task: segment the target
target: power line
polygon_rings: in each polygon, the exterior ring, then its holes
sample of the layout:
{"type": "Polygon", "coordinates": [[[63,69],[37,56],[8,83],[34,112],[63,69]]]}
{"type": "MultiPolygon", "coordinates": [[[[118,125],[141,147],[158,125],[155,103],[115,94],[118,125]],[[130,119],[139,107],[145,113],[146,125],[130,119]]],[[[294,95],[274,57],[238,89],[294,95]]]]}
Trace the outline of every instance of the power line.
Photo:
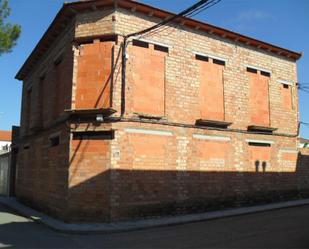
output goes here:
{"type": "MultiPolygon", "coordinates": [[[[160,25],[159,27],[152,30],[153,31],[147,32],[147,33],[140,36],[139,38],[141,38],[147,36],[154,35],[160,32],[162,32],[170,28],[171,28],[171,26],[167,26],[164,28],[160,30],[160,25]]],[[[215,0],[211,0],[211,2],[209,2],[207,1],[200,6],[194,10],[193,10],[182,16],[183,17],[188,17],[193,14],[194,14],[194,12],[205,6],[215,0]]],[[[177,19],[176,17],[175,21],[177,19]]],[[[165,26],[167,24],[166,22],[165,26]]],[[[162,26],[164,26],[163,24],[162,26]]]]}
{"type": "Polygon", "coordinates": [[[208,2],[208,0],[200,0],[200,1],[186,9],[178,14],[166,19],[166,20],[163,21],[148,28],[141,31],[135,32],[127,35],[126,38],[130,38],[129,37],[142,35],[151,31],[167,24],[176,20],[181,17],[182,17],[191,13],[201,6],[202,6],[208,2]]]}
{"type": "Polygon", "coordinates": [[[309,83],[297,83],[297,88],[300,90],[309,90],[309,83]]]}
{"type": "MultiPolygon", "coordinates": [[[[192,17],[211,7],[222,1],[220,0],[212,0],[202,5],[196,9],[189,13],[188,13],[182,17],[192,17]]],[[[173,27],[169,26],[166,26],[165,28],[161,29],[158,28],[158,29],[152,31],[152,32],[144,34],[140,38],[147,36],[158,34],[158,33],[163,32],[173,27]]],[[[164,36],[166,36],[170,35],[173,31],[173,30],[168,34],[164,36]]]]}
{"type": "Polygon", "coordinates": [[[309,127],[309,123],[304,122],[300,122],[300,124],[304,125],[309,127]]]}
{"type": "Polygon", "coordinates": [[[305,92],[305,93],[309,93],[309,89],[303,88],[298,88],[299,90],[305,92]]]}
{"type": "Polygon", "coordinates": [[[140,31],[129,34],[125,36],[124,37],[122,51],[122,77],[121,82],[122,80],[121,87],[121,117],[123,117],[125,113],[125,98],[126,76],[126,56],[127,58],[126,50],[128,43],[128,38],[136,36],[142,36],[142,35],[159,28],[182,17],[195,14],[198,13],[195,11],[200,11],[205,10],[206,6],[210,7],[219,2],[219,0],[211,0],[211,2],[207,5],[208,0],[200,0],[200,1],[191,6],[178,14],[166,19],[163,21],[150,27],[140,31]]]}
{"type": "Polygon", "coordinates": [[[301,90],[304,89],[306,90],[307,88],[309,91],[309,86],[301,86],[297,88],[301,90]]]}
{"type": "Polygon", "coordinates": [[[194,14],[189,17],[192,17],[198,15],[198,14],[207,9],[219,3],[220,2],[222,1],[220,0],[214,0],[208,3],[210,4],[204,7],[200,10],[198,11],[194,14]]]}

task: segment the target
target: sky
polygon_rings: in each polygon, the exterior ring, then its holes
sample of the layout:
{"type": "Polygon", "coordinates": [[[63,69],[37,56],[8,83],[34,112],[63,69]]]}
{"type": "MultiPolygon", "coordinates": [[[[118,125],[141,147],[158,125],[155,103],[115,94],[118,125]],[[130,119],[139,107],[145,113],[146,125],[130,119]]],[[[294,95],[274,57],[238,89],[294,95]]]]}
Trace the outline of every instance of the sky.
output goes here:
{"type": "MultiPolygon", "coordinates": [[[[208,23],[221,27],[286,48],[296,51],[303,52],[302,58],[297,62],[298,68],[298,82],[303,83],[309,83],[309,0],[222,0],[220,3],[200,13],[195,18],[208,23]]],[[[22,82],[14,79],[15,75],[31,52],[63,4],[64,0],[9,0],[12,11],[9,21],[22,25],[22,33],[17,45],[11,53],[0,56],[0,129],[11,129],[11,125],[19,125],[20,115],[22,82]]],[[[142,2],[177,13],[198,1],[196,0],[139,0],[142,2]]],[[[301,121],[309,123],[309,93],[299,91],[300,119],[301,121]]],[[[309,138],[309,126],[301,125],[301,136],[309,138]]]]}

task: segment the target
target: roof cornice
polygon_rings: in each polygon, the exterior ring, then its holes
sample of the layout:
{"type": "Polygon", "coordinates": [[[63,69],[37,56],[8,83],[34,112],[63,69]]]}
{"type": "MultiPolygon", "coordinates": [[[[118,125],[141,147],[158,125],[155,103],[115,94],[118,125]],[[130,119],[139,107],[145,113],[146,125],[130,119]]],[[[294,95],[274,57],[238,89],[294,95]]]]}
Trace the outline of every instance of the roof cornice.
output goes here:
{"type": "MultiPolygon", "coordinates": [[[[155,7],[131,0],[86,0],[78,2],[65,3],[60,10],[36,46],[19,71],[15,78],[22,81],[29,72],[38,62],[42,56],[50,47],[57,38],[70,22],[72,18],[74,18],[76,14],[86,10],[92,10],[94,11],[100,8],[109,7],[118,7],[132,10],[163,19],[175,15],[175,13],[170,12],[155,7]]],[[[296,61],[302,56],[302,53],[294,51],[284,48],[250,37],[222,28],[200,21],[186,17],[182,17],[174,21],[182,24],[182,25],[193,29],[198,30],[236,42],[242,43],[248,46],[254,47],[263,51],[274,54],[296,61]]]]}

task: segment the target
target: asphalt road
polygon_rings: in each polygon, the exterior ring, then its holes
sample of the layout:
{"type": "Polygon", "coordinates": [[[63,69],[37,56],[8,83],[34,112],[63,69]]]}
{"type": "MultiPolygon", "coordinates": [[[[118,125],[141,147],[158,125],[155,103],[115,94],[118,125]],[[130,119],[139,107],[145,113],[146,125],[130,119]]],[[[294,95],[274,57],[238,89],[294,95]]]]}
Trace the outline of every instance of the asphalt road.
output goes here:
{"type": "Polygon", "coordinates": [[[144,230],[110,234],[78,235],[73,235],[63,234],[53,231],[46,227],[24,218],[5,208],[0,205],[0,247],[29,248],[309,248],[309,206],[298,207],[247,215],[181,225],[148,229],[144,230]]]}

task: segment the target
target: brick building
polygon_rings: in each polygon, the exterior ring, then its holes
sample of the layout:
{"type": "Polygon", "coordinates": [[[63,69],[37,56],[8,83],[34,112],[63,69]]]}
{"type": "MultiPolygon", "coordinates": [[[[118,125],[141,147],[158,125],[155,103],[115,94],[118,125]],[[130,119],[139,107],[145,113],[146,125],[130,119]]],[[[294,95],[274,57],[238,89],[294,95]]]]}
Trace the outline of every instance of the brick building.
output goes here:
{"type": "Polygon", "coordinates": [[[18,147],[16,196],[23,202],[67,221],[113,221],[137,217],[201,211],[256,202],[278,200],[303,193],[309,189],[308,174],[303,164],[298,164],[298,106],[296,61],[300,58],[301,54],[205,23],[187,18],[178,19],[161,32],[149,34],[143,37],[131,37],[127,42],[125,72],[122,61],[122,46],[125,35],[145,29],[173,15],[172,13],[133,1],[92,0],[65,4],[16,76],[18,80],[23,80],[23,91],[20,140],[18,147]]]}

